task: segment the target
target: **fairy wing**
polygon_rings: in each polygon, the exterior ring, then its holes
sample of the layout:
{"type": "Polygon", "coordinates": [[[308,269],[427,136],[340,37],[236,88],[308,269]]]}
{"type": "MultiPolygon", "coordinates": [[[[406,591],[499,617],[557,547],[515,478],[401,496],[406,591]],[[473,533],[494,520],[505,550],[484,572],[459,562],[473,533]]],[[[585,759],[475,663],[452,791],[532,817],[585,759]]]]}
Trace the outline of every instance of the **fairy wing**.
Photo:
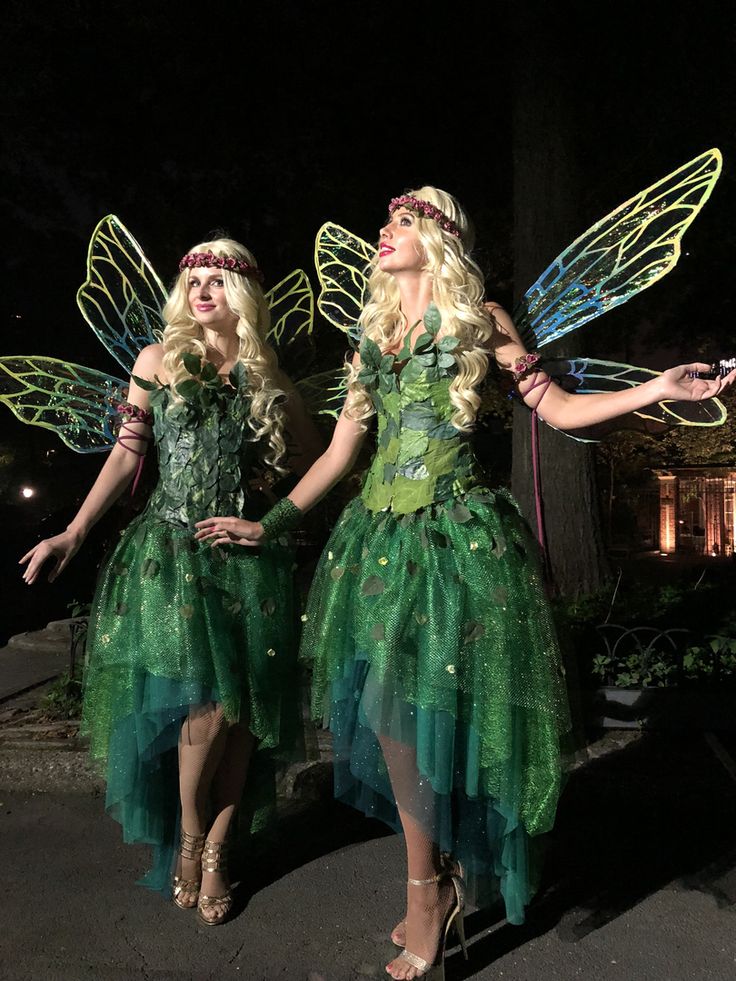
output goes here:
{"type": "Polygon", "coordinates": [[[266,338],[275,346],[284,346],[293,345],[299,338],[312,333],[314,317],[314,298],[312,288],[306,273],[300,269],[296,269],[265,294],[271,314],[271,327],[266,338]]]}
{"type": "Polygon", "coordinates": [[[314,297],[312,287],[304,270],[296,269],[282,280],[265,295],[271,314],[271,327],[266,338],[276,351],[280,363],[291,378],[298,378],[308,370],[315,357],[316,350],[312,335],[314,323],[314,297]]]}
{"type": "MultiPolygon", "coordinates": [[[[542,360],[541,366],[564,390],[585,394],[617,391],[637,386],[661,374],[656,371],[625,364],[588,358],[558,358],[542,360]]],[[[713,398],[705,401],[694,402],[677,400],[663,400],[632,413],[641,420],[667,426],[688,426],[711,427],[723,425],[728,411],[720,400],[713,398]]],[[[575,434],[565,433],[573,438],[575,434]]]]}
{"type": "Polygon", "coordinates": [[[680,257],[682,236],[709,197],[721,172],[722,160],[719,150],[713,148],[697,157],[629,200],[595,224],[563,251],[528,290],[514,313],[514,321],[524,342],[530,349],[539,348],[626,301],[664,276],[674,267],[680,257]]]}
{"type": "Polygon", "coordinates": [[[127,371],[131,371],[138,354],[143,347],[156,342],[156,332],[163,330],[164,322],[162,312],[167,299],[167,292],[136,240],[116,215],[108,215],[100,221],[93,233],[88,250],[87,279],[77,292],[77,302],[84,317],[104,346],[127,371]]]}
{"type": "Polygon", "coordinates": [[[341,412],[347,392],[345,384],[345,375],[343,369],[335,369],[308,376],[294,383],[309,412],[314,415],[329,415],[336,419],[341,412]]]}
{"type": "Polygon", "coordinates": [[[361,311],[366,301],[369,268],[376,254],[375,248],[343,227],[327,221],[318,231],[315,243],[315,262],[321,289],[317,303],[320,313],[333,325],[347,334],[353,343],[360,339],[358,322],[361,311]]]}
{"type": "Polygon", "coordinates": [[[127,383],[123,380],[89,368],[50,357],[34,357],[11,356],[0,358],[0,400],[24,423],[53,430],[69,448],[82,453],[109,451],[115,440],[111,403],[119,401],[127,383]]]}

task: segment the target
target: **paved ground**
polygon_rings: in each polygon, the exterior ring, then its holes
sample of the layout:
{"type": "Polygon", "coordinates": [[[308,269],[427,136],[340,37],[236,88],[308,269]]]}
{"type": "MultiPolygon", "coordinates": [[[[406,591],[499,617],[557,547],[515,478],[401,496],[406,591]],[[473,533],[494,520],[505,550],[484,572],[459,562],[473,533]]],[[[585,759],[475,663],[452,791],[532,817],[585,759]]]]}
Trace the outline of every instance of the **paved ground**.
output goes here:
{"type": "MultiPolygon", "coordinates": [[[[386,934],[400,915],[404,876],[401,840],[323,795],[312,802],[285,802],[274,839],[260,843],[241,885],[236,918],[214,930],[133,883],[146,868],[147,849],[122,844],[118,826],[103,813],[104,787],[81,752],[29,749],[34,740],[7,740],[0,752],[0,837],[3,847],[5,897],[0,932],[0,981],[205,981],[238,978],[254,981],[341,981],[384,977],[383,966],[393,951],[386,934]]],[[[666,733],[610,735],[591,749],[602,754],[573,771],[549,845],[544,882],[523,929],[506,926],[497,910],[470,914],[471,955],[467,966],[456,952],[447,963],[448,981],[464,979],[626,981],[736,981],[736,734],[666,733]]],[[[52,627],[46,651],[33,636],[24,646],[0,650],[3,712],[10,715],[35,701],[40,688],[12,700],[9,696],[66,668],[65,639],[52,627]]],[[[324,764],[305,776],[318,794],[324,787],[324,764]]]]}
{"type": "Polygon", "coordinates": [[[4,702],[25,689],[56,677],[69,668],[70,631],[69,620],[52,622],[43,630],[30,632],[13,637],[7,646],[0,648],[0,702],[4,702]]]}
{"type": "MultiPolygon", "coordinates": [[[[146,849],[122,844],[117,824],[104,815],[100,786],[82,766],[82,754],[0,752],[0,839],[3,844],[5,898],[0,935],[0,977],[5,981],[107,981],[203,981],[238,978],[255,981],[347,981],[384,976],[382,966],[392,953],[385,933],[400,915],[403,872],[400,841],[351,811],[327,801],[288,805],[278,826],[278,840],[260,848],[249,871],[236,918],[221,928],[209,928],[133,883],[146,866],[146,849]]],[[[524,928],[508,927],[493,913],[472,913],[467,924],[473,939],[468,966],[456,955],[448,961],[448,981],[472,978],[539,981],[732,981],[736,976],[736,783],[701,735],[650,734],[577,770],[571,777],[549,849],[544,883],[524,928]]],[[[736,754],[736,744],[724,737],[726,751],[736,754]]]]}

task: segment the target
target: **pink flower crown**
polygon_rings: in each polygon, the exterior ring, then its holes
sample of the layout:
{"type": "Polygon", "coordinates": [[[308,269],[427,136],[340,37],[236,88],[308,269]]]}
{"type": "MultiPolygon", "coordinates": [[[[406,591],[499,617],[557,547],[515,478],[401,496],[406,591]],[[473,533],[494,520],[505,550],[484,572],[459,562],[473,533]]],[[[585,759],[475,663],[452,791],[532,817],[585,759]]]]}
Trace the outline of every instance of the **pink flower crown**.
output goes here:
{"type": "Polygon", "coordinates": [[[461,231],[456,224],[439,209],[434,206],[429,202],[419,199],[411,195],[403,195],[390,200],[388,211],[390,217],[397,208],[402,207],[418,212],[421,217],[436,221],[441,228],[456,237],[461,238],[461,231]]]}
{"type": "Polygon", "coordinates": [[[239,258],[228,256],[217,256],[210,251],[202,253],[189,253],[182,257],[179,264],[179,272],[183,271],[188,268],[202,267],[209,268],[214,267],[242,274],[253,278],[262,283],[264,277],[260,269],[239,258]]]}

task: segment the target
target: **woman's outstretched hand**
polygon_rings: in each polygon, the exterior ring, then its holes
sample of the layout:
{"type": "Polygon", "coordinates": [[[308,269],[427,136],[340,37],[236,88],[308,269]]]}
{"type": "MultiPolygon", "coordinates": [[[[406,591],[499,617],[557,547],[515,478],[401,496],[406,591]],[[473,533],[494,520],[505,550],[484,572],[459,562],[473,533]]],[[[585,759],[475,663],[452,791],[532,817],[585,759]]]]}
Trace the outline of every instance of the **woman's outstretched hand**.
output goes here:
{"type": "Polygon", "coordinates": [[[196,540],[206,542],[213,547],[225,544],[234,544],[253,547],[260,545],[263,539],[263,526],[259,523],[233,517],[211,517],[196,523],[197,531],[194,536],[196,540]]]}
{"type": "Polygon", "coordinates": [[[692,377],[694,372],[710,372],[711,366],[704,363],[694,363],[682,365],[666,370],[661,376],[664,393],[659,400],[664,399],[691,401],[703,400],[717,396],[730,387],[736,378],[736,369],[724,377],[712,379],[692,377]]]}
{"type": "Polygon", "coordinates": [[[50,558],[57,560],[48,577],[48,582],[53,582],[63,570],[79,549],[84,539],[83,535],[67,530],[62,533],[51,538],[42,540],[19,560],[19,564],[29,563],[23,574],[24,581],[28,584],[33,584],[37,579],[45,562],[50,558]]]}

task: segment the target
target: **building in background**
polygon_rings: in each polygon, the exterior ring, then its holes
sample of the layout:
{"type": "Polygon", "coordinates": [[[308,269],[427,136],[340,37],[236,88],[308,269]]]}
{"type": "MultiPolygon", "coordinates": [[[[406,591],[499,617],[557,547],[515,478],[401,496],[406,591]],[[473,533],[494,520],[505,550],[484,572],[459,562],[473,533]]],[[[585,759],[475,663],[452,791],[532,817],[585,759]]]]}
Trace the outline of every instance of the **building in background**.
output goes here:
{"type": "Polygon", "coordinates": [[[659,484],[659,551],[669,555],[683,553],[700,554],[715,557],[729,557],[733,555],[736,536],[736,467],[682,467],[652,470],[659,484]]]}

